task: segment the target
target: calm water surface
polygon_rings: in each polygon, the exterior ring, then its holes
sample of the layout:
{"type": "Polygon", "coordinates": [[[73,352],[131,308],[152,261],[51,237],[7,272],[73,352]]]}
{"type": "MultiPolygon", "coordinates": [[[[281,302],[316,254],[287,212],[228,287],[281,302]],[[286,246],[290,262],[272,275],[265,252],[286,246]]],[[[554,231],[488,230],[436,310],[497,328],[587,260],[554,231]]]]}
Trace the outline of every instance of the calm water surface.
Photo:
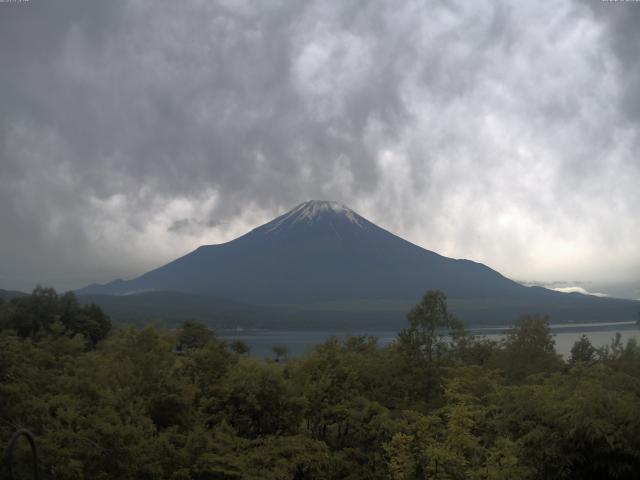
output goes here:
{"type": "MultiPolygon", "coordinates": [[[[287,345],[290,357],[300,356],[306,353],[315,345],[322,343],[330,337],[335,336],[342,339],[349,336],[362,335],[369,335],[377,337],[380,345],[388,345],[396,339],[398,331],[363,331],[347,332],[323,331],[270,330],[245,330],[241,331],[220,331],[221,336],[229,340],[239,339],[247,343],[251,349],[251,355],[257,357],[273,357],[272,346],[277,345],[287,345]]],[[[621,335],[624,343],[631,338],[637,338],[640,342],[640,330],[635,322],[617,322],[619,323],[576,324],[550,325],[556,344],[556,351],[568,358],[572,346],[583,334],[587,335],[594,346],[599,347],[610,343],[618,331],[621,335]]],[[[469,329],[472,333],[485,336],[492,339],[501,339],[504,335],[505,327],[489,328],[469,329]]]]}

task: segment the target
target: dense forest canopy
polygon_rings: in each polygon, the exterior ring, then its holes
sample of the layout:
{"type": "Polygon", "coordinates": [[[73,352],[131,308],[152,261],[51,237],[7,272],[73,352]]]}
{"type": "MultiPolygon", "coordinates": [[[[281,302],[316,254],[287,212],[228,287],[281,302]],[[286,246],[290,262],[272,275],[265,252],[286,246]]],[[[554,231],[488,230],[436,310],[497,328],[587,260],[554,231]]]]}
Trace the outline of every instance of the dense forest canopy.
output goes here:
{"type": "MultiPolygon", "coordinates": [[[[633,339],[623,345],[618,336],[611,345],[596,350],[585,336],[577,342],[566,361],[556,353],[546,317],[522,317],[500,342],[469,335],[448,310],[444,294],[430,291],[409,314],[407,327],[390,346],[381,347],[373,337],[331,338],[302,358],[287,358],[286,348],[275,346],[273,360],[254,359],[243,342],[228,344],[199,322],[185,322],[180,330],[113,328],[99,307],[79,306],[72,294],[59,295],[51,289],[37,288],[32,295],[0,303],[0,445],[3,449],[17,428],[28,428],[36,435],[43,478],[64,479],[392,479],[633,479],[640,468],[640,349],[633,339]]],[[[16,466],[28,469],[25,458],[17,457],[16,466]]]]}

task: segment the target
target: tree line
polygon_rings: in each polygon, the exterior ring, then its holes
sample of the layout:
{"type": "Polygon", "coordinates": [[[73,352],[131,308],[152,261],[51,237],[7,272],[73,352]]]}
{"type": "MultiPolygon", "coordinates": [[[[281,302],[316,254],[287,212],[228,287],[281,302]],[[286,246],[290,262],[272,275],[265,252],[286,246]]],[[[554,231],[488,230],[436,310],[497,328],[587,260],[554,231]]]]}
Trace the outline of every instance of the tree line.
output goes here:
{"type": "Polygon", "coordinates": [[[58,295],[51,289],[37,288],[31,295],[0,304],[0,448],[6,445],[12,433],[23,426],[35,434],[40,452],[40,466],[44,479],[169,479],[173,480],[246,479],[374,479],[411,480],[434,479],[633,479],[640,468],[640,349],[633,339],[623,345],[619,336],[607,347],[596,349],[585,336],[575,344],[567,361],[556,353],[547,318],[533,315],[521,318],[501,341],[470,335],[448,309],[442,292],[428,292],[408,315],[408,324],[391,345],[381,347],[374,336],[331,338],[301,358],[270,360],[252,358],[243,342],[226,342],[201,323],[188,321],[179,330],[112,328],[108,318],[97,306],[80,306],[72,294],[58,295]]]}

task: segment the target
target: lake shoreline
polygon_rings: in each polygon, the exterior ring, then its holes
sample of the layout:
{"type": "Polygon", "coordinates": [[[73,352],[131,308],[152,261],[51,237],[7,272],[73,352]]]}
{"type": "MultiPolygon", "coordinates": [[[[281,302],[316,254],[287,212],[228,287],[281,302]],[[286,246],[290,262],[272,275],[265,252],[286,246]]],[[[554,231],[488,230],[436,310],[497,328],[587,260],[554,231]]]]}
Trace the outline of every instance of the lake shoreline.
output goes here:
{"type": "MultiPolygon", "coordinates": [[[[288,357],[300,357],[307,353],[316,345],[323,343],[329,338],[334,336],[343,339],[355,336],[368,336],[377,337],[379,345],[384,346],[391,344],[397,337],[400,329],[396,330],[357,329],[340,331],[335,329],[319,330],[302,330],[288,329],[284,330],[264,329],[227,329],[217,331],[220,337],[229,341],[242,340],[251,348],[250,355],[257,357],[264,358],[273,356],[272,348],[276,345],[284,345],[289,349],[288,357]]],[[[566,358],[569,354],[574,342],[584,334],[590,339],[595,347],[607,346],[619,332],[624,342],[631,338],[640,338],[640,328],[636,322],[602,322],[598,323],[550,324],[549,327],[556,342],[556,350],[566,358]]],[[[472,335],[500,340],[511,327],[493,327],[470,328],[466,331],[472,335]]]]}

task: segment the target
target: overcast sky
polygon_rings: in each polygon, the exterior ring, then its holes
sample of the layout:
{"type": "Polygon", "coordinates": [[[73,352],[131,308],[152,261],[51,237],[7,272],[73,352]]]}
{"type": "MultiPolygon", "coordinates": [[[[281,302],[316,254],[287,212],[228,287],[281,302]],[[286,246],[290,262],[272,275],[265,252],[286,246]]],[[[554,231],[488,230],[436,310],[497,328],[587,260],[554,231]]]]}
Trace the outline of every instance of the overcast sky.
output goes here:
{"type": "Polygon", "coordinates": [[[542,0],[383,1],[313,0],[288,1],[32,0],[0,3],[0,288],[30,289],[38,282],[64,289],[137,275],[202,245],[227,241],[308,199],[330,199],[344,203],[381,226],[413,242],[450,257],[476,259],[517,280],[562,281],[562,287],[627,281],[640,293],[640,3],[542,0]]]}

